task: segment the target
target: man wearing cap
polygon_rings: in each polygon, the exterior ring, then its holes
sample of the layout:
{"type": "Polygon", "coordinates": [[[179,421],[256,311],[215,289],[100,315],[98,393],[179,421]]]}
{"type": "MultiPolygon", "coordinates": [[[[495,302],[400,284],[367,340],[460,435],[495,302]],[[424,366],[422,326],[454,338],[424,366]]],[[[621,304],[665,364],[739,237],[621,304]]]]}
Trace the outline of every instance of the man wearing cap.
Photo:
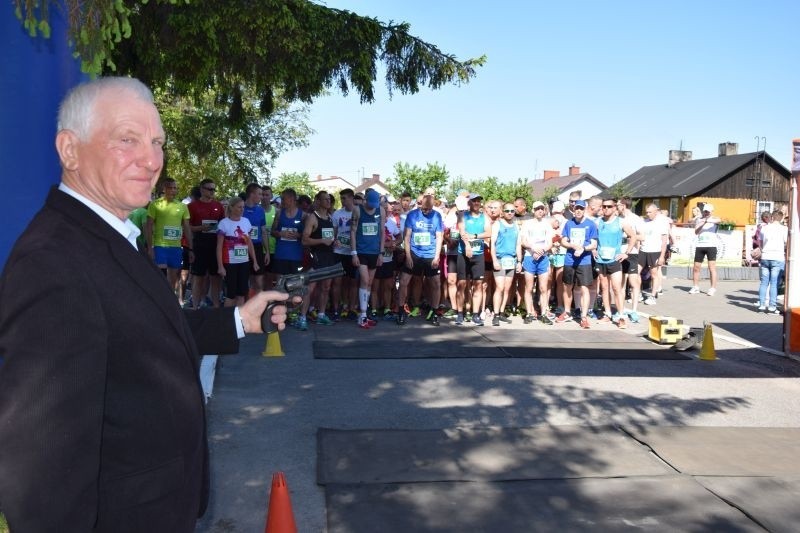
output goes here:
{"type": "Polygon", "coordinates": [[[380,207],[380,194],[376,191],[370,189],[366,192],[364,204],[353,210],[351,228],[352,265],[358,269],[359,275],[359,287],[358,291],[360,308],[359,327],[363,329],[368,329],[376,326],[378,322],[367,317],[367,310],[370,299],[370,292],[376,268],[382,264],[384,249],[384,234],[385,218],[380,207]]]}
{"type": "Polygon", "coordinates": [[[333,303],[333,316],[335,321],[340,317],[349,319],[350,307],[355,311],[357,296],[356,268],[353,264],[351,253],[353,249],[351,245],[351,229],[352,215],[355,209],[354,198],[354,191],[348,188],[339,192],[342,207],[334,212],[332,219],[335,232],[334,253],[342,265],[345,275],[333,280],[331,292],[333,303]],[[340,315],[338,306],[343,303],[340,315]]]}
{"type": "Polygon", "coordinates": [[[538,200],[532,204],[534,217],[523,222],[517,246],[518,272],[522,273],[524,284],[523,299],[527,313],[524,319],[524,324],[529,324],[536,320],[536,313],[533,302],[534,284],[538,278],[540,314],[540,319],[543,324],[553,325],[552,319],[549,315],[549,283],[550,263],[548,255],[554,244],[553,238],[555,231],[550,221],[544,219],[546,205],[538,200]]]}
{"type": "Polygon", "coordinates": [[[459,226],[459,231],[461,236],[460,251],[465,257],[466,270],[472,282],[472,306],[473,316],[472,321],[479,326],[483,326],[483,321],[480,315],[480,311],[484,297],[483,279],[485,274],[485,260],[484,256],[485,246],[484,239],[491,237],[491,220],[482,211],[482,196],[476,193],[469,195],[469,210],[464,216],[459,226]]]}
{"type": "Polygon", "coordinates": [[[695,223],[695,234],[697,241],[693,269],[693,286],[688,293],[693,294],[700,293],[699,282],[701,268],[704,258],[708,258],[708,266],[710,282],[710,287],[707,292],[708,296],[712,296],[716,293],[717,277],[716,265],[717,245],[717,233],[718,224],[722,221],[717,217],[712,215],[715,207],[710,203],[705,203],[702,208],[702,215],[695,223]]]}
{"type": "Polygon", "coordinates": [[[557,323],[566,322],[570,317],[569,312],[572,302],[572,293],[574,285],[580,288],[580,325],[584,330],[589,328],[588,314],[590,300],[589,287],[593,282],[592,255],[597,246],[598,238],[598,231],[595,223],[585,218],[586,202],[582,200],[576,200],[573,207],[573,219],[566,222],[562,231],[561,245],[567,248],[564,270],[564,288],[563,292],[564,306],[564,312],[555,319],[557,323]]]}

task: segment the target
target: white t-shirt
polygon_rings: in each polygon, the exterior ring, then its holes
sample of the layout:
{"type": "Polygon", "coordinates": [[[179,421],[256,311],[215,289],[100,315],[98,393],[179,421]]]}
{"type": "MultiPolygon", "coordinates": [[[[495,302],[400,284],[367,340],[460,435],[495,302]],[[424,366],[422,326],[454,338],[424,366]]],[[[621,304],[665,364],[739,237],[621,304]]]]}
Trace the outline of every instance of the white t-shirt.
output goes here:
{"type": "Polygon", "coordinates": [[[697,247],[707,248],[712,247],[717,247],[718,241],[716,234],[717,230],[717,223],[707,222],[703,224],[703,225],[699,233],[696,233],[697,247]]]}
{"type": "Polygon", "coordinates": [[[778,223],[765,224],[761,229],[761,238],[762,242],[761,249],[762,251],[761,260],[776,260],[780,261],[785,260],[785,248],[788,237],[788,228],[778,223]]]}
{"type": "Polygon", "coordinates": [[[333,250],[335,254],[350,255],[351,250],[350,243],[350,232],[352,215],[352,211],[348,211],[344,208],[340,208],[334,212],[331,218],[337,236],[334,242],[333,250]]]}
{"type": "MultiPolygon", "coordinates": [[[[623,226],[624,227],[630,228],[635,235],[643,234],[644,224],[642,217],[630,211],[622,218],[623,226]]],[[[638,254],[639,250],[639,244],[637,240],[637,244],[631,249],[631,254],[638,254]]],[[[627,246],[627,236],[623,231],[623,246],[627,246]]],[[[624,247],[623,252],[626,250],[624,247]]]]}
{"type": "Polygon", "coordinates": [[[547,244],[552,242],[555,231],[552,226],[551,221],[546,219],[538,220],[534,218],[523,221],[521,229],[521,235],[522,243],[525,248],[524,254],[527,256],[531,255],[530,250],[543,250],[547,244]]]}
{"type": "Polygon", "coordinates": [[[217,232],[225,234],[225,241],[223,244],[223,256],[225,264],[237,264],[249,262],[249,249],[247,244],[252,226],[248,218],[242,217],[239,221],[234,221],[229,218],[225,218],[218,223],[217,232]]]}
{"type": "Polygon", "coordinates": [[[640,247],[640,251],[644,253],[660,253],[662,250],[662,236],[669,234],[669,219],[659,214],[653,221],[646,217],[643,227],[644,239],[640,247]]]}

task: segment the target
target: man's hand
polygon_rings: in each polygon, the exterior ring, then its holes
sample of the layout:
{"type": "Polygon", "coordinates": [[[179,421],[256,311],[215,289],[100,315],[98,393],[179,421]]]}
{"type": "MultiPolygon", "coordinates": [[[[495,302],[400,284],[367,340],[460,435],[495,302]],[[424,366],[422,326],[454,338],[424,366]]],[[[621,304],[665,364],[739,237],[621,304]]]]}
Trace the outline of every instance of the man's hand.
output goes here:
{"type": "MultiPolygon", "coordinates": [[[[239,307],[239,313],[244,327],[245,333],[262,333],[261,322],[261,317],[269,303],[287,300],[289,294],[277,291],[270,290],[258,292],[244,304],[239,307]]],[[[285,305],[278,305],[273,307],[271,321],[277,325],[278,330],[283,330],[285,327],[285,322],[287,315],[285,305]]],[[[294,301],[298,303],[302,301],[302,297],[297,296],[294,301]]]]}

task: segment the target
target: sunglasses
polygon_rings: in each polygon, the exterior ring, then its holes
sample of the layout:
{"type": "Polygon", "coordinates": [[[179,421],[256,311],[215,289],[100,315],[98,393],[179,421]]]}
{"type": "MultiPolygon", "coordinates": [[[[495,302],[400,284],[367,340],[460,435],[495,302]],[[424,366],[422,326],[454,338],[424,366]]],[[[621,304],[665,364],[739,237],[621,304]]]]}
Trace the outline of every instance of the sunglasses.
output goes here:
{"type": "Polygon", "coordinates": [[[509,209],[511,210],[503,210],[504,213],[515,213],[515,210],[513,209],[509,209]]]}
{"type": "Polygon", "coordinates": [[[535,210],[543,210],[546,208],[543,206],[538,206],[533,209],[535,210]]]}
{"type": "Polygon", "coordinates": [[[617,206],[615,205],[608,205],[604,204],[603,203],[602,208],[614,208],[617,206]]]}
{"type": "Polygon", "coordinates": [[[204,190],[211,192],[215,192],[216,190],[215,188],[203,187],[204,190]]]}

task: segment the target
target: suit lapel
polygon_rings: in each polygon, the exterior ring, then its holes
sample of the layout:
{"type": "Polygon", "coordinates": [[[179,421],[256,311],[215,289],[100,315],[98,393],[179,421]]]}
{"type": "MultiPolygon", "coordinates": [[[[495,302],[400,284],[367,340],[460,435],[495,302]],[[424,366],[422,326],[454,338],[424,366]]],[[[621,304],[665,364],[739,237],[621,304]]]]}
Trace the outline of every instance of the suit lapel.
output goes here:
{"type": "Polygon", "coordinates": [[[140,288],[142,296],[151,299],[186,345],[188,353],[192,352],[191,345],[186,337],[183,321],[182,311],[162,272],[146,257],[131,246],[127,240],[93,211],[76,199],[53,187],[47,200],[47,205],[68,217],[82,230],[100,239],[106,243],[110,255],[124,273],[140,288]]]}

